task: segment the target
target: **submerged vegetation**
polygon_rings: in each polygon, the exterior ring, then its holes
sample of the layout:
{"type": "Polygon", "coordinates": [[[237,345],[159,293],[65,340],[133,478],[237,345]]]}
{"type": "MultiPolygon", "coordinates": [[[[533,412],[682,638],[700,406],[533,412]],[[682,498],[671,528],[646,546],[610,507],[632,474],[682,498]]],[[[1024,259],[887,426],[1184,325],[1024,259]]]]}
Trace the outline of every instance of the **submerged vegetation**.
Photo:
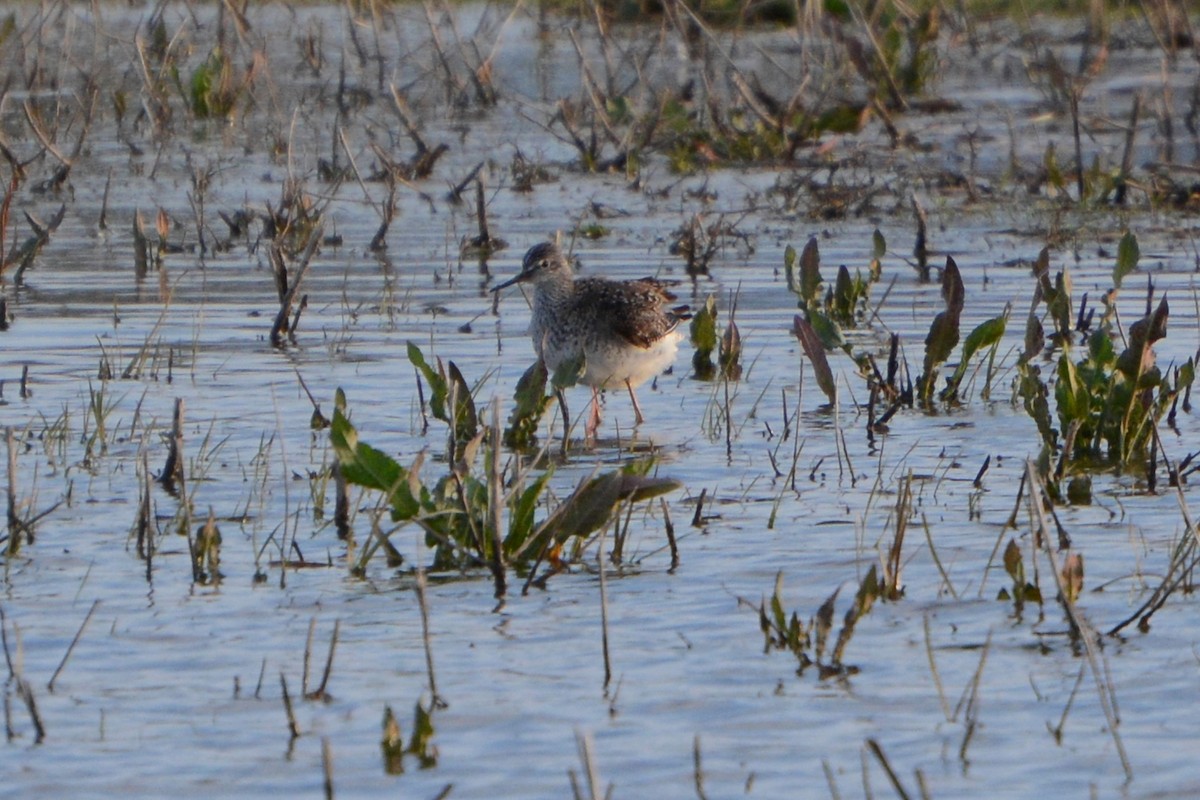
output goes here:
{"type": "Polygon", "coordinates": [[[983,784],[1036,794],[1044,769],[1143,793],[1188,791],[1160,737],[1187,735],[1177,709],[1143,698],[1119,715],[1116,697],[1152,673],[1172,697],[1193,678],[1173,646],[1198,638],[1188,618],[1200,548],[1188,498],[1200,455],[1190,397],[1196,366],[1200,93],[1194,13],[1182,4],[937,2],[670,2],[563,5],[157,3],[144,9],[48,2],[0,11],[0,395],[6,522],[0,533],[6,726],[18,793],[52,794],[117,751],[120,783],[170,768],[207,793],[214,775],[206,759],[180,762],[198,728],[247,760],[255,792],[296,791],[295,770],[368,792],[496,794],[606,796],[599,772],[608,752],[624,753],[618,789],[679,789],[675,765],[641,781],[644,753],[674,759],[664,732],[681,731],[697,795],[784,794],[823,776],[831,793],[857,773],[868,796],[876,763],[899,796],[950,796],[983,784]],[[625,392],[607,391],[605,436],[580,439],[566,405],[584,365],[533,363],[520,299],[499,308],[488,289],[522,246],[559,231],[587,274],[669,274],[695,311],[676,365],[651,384],[652,421],[632,427],[625,392]],[[255,700],[270,696],[270,736],[237,671],[231,704],[214,703],[208,681],[252,664],[255,700]],[[579,770],[563,770],[546,743],[568,728],[609,726],[599,750],[577,729],[579,770]],[[319,616],[335,615],[323,676],[309,682],[314,631],[319,616]],[[912,678],[919,615],[930,680],[912,678]],[[799,726],[832,732],[797,758],[799,726]],[[1154,737],[1125,719],[1159,712],[1154,737]],[[310,626],[296,665],[296,610],[310,626]],[[698,730],[736,744],[703,750],[698,730]],[[1018,734],[978,741],[985,724],[1018,734]],[[407,736],[394,709],[414,709],[407,736]]]}

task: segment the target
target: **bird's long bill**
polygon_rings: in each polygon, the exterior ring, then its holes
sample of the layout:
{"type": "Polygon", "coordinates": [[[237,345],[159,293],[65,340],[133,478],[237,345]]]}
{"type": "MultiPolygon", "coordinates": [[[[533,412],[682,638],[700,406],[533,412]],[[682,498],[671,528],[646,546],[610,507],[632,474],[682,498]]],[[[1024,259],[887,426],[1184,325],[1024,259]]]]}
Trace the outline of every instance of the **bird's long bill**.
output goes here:
{"type": "Polygon", "coordinates": [[[508,280],[501,283],[491,288],[491,292],[497,292],[508,287],[516,284],[525,280],[529,277],[527,273],[521,271],[521,273],[508,280]]]}

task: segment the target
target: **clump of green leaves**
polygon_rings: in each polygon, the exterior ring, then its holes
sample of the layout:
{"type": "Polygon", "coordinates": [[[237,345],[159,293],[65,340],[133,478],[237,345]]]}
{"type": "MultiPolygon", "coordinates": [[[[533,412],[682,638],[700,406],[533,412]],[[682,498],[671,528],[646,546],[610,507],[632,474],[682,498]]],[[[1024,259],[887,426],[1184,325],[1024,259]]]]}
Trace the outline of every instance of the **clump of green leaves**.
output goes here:
{"type": "Polygon", "coordinates": [[[819,246],[815,237],[810,238],[799,256],[791,245],[785,249],[784,263],[789,289],[798,296],[807,321],[811,324],[827,348],[844,347],[841,329],[858,327],[866,318],[871,287],[880,280],[882,272],[881,258],[886,251],[886,241],[878,229],[873,235],[872,256],[865,271],[857,268],[852,276],[847,266],[840,265],[835,281],[831,284],[825,283],[820,272],[819,246]]]}
{"type": "Polygon", "coordinates": [[[816,666],[821,679],[858,673],[858,668],[843,662],[844,651],[854,632],[857,622],[869,612],[875,601],[881,597],[882,591],[874,564],[863,579],[850,608],[846,611],[841,629],[830,650],[829,645],[833,626],[835,603],[841,588],[835,590],[821,606],[806,626],[794,611],[788,616],[784,610],[782,599],[782,571],[777,576],[773,593],[769,600],[764,599],[759,608],[759,622],[765,641],[765,652],[784,650],[793,653],[799,664],[796,674],[801,674],[811,666],[816,666]]]}
{"type": "MultiPolygon", "coordinates": [[[[535,475],[520,472],[506,480],[499,463],[498,435],[484,428],[457,449],[448,473],[430,484],[421,478],[424,456],[419,454],[408,468],[360,439],[347,415],[345,395],[339,389],[330,430],[331,443],[345,482],[382,494],[384,505],[397,529],[410,523],[421,528],[433,553],[432,570],[468,570],[487,566],[500,575],[507,566],[527,571],[550,554],[568,551],[568,558],[580,557],[587,538],[608,524],[616,510],[624,504],[642,502],[677,489],[679,482],[649,475],[651,461],[633,461],[621,469],[582,479],[570,496],[552,508],[540,522],[535,521],[536,508],[542,502],[551,473],[547,470],[535,475]]],[[[373,553],[385,546],[386,534],[380,533],[362,551],[356,570],[362,572],[373,553]]]]}
{"type": "MultiPolygon", "coordinates": [[[[1070,475],[1073,464],[1084,469],[1106,463],[1122,468],[1142,468],[1149,462],[1156,424],[1194,380],[1194,359],[1168,372],[1158,367],[1152,345],[1166,336],[1170,305],[1165,297],[1152,306],[1153,287],[1148,293],[1145,314],[1122,332],[1116,313],[1116,300],[1123,278],[1135,270],[1139,254],[1136,238],[1128,232],[1120,243],[1113,274],[1114,288],[1103,298],[1104,312],[1093,329],[1094,314],[1085,313],[1086,296],[1072,326],[1070,282],[1064,269],[1051,284],[1046,250],[1039,257],[1036,269],[1038,292],[1026,326],[1025,349],[1018,363],[1018,391],[1026,410],[1036,422],[1044,446],[1039,466],[1053,496],[1062,495],[1057,482],[1070,475]],[[1044,303],[1055,330],[1051,342],[1062,349],[1055,364],[1053,389],[1032,360],[1046,341],[1037,313],[1038,303],[1044,303]],[[1078,353],[1074,342],[1076,335],[1083,336],[1084,349],[1078,353]],[[1056,413],[1052,417],[1048,399],[1052,390],[1056,413]]],[[[1082,500],[1089,493],[1075,492],[1082,500]]]]}

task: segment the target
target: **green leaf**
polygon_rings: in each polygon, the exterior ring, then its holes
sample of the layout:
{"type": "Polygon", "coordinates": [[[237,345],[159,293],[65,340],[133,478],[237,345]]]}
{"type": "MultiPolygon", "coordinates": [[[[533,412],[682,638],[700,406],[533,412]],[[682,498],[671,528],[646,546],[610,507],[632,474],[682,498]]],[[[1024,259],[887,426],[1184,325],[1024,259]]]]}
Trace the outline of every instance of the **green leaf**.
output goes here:
{"type": "Polygon", "coordinates": [[[955,396],[969,366],[971,358],[981,349],[994,346],[999,343],[1004,334],[1007,320],[1007,313],[986,321],[977,326],[964,340],[962,356],[958,365],[947,386],[942,392],[940,396],[944,399],[955,396]]]}
{"type": "Polygon", "coordinates": [[[959,340],[959,315],[944,310],[935,316],[925,341],[925,353],[920,395],[926,401],[932,397],[938,368],[951,355],[959,340]]]}
{"type": "Polygon", "coordinates": [[[731,319],[721,338],[718,360],[721,368],[722,377],[732,380],[736,380],[741,377],[742,368],[741,364],[742,346],[739,330],[735,322],[731,319]]]}
{"type": "Polygon", "coordinates": [[[340,407],[336,407],[330,430],[331,443],[342,467],[343,475],[348,482],[370,489],[386,491],[402,477],[403,469],[393,458],[364,443],[359,442],[357,432],[340,407]]]}
{"type": "Polygon", "coordinates": [[[505,552],[511,558],[519,556],[535,531],[534,518],[537,503],[553,471],[548,469],[522,491],[513,504],[509,522],[509,531],[504,543],[505,552]]]}
{"type": "Polygon", "coordinates": [[[1177,392],[1181,391],[1193,384],[1195,373],[1195,364],[1193,358],[1189,358],[1187,362],[1177,369],[1175,377],[1175,383],[1174,390],[1177,392]]]}
{"type": "Polygon", "coordinates": [[[965,300],[965,289],[959,269],[953,257],[947,256],[946,263],[942,273],[942,280],[941,289],[943,298],[946,305],[946,310],[957,316],[961,314],[965,300]]]}
{"type": "Polygon", "coordinates": [[[410,361],[421,373],[424,377],[431,393],[429,400],[430,411],[436,419],[449,422],[446,405],[449,394],[449,387],[445,376],[441,369],[436,373],[427,362],[418,346],[409,340],[407,344],[407,354],[410,361]]]}
{"type": "Polygon", "coordinates": [[[886,241],[882,233],[876,228],[873,234],[873,258],[879,260],[886,254],[886,241]]]}
{"type": "Polygon", "coordinates": [[[211,92],[213,79],[211,63],[207,61],[198,66],[192,75],[190,88],[192,109],[197,117],[208,117],[210,113],[208,100],[211,92]]]}
{"type": "Polygon", "coordinates": [[[817,303],[820,286],[822,281],[819,269],[819,249],[816,237],[811,237],[805,246],[799,260],[799,277],[795,284],[805,307],[811,308],[817,303]]]}
{"type": "Polygon", "coordinates": [[[420,510],[420,504],[417,499],[420,489],[415,477],[421,461],[419,456],[413,471],[407,471],[392,457],[359,440],[357,432],[349,421],[342,408],[335,404],[334,416],[330,429],[330,440],[345,480],[350,484],[373,490],[385,492],[388,496],[394,521],[412,519],[420,510]]]}
{"type": "Polygon", "coordinates": [[[848,268],[844,264],[839,267],[833,290],[833,309],[834,315],[842,324],[852,324],[854,320],[854,312],[857,304],[859,288],[851,278],[848,268]]]}
{"type": "Polygon", "coordinates": [[[839,325],[825,314],[814,310],[807,313],[807,320],[811,325],[822,345],[826,350],[841,349],[846,349],[846,341],[839,325]]]}
{"type": "Polygon", "coordinates": [[[1136,270],[1140,256],[1140,249],[1136,238],[1132,232],[1127,231],[1119,243],[1116,262],[1113,271],[1113,278],[1114,286],[1119,288],[1124,277],[1136,270]]]}
{"type": "Polygon", "coordinates": [[[876,566],[872,565],[868,572],[864,577],[855,598],[854,602],[845,614],[843,624],[830,659],[831,663],[835,665],[841,665],[844,651],[852,636],[858,620],[867,614],[873,605],[875,600],[881,596],[881,588],[878,580],[876,566]]]}
{"type": "Polygon", "coordinates": [[[587,536],[607,524],[618,502],[627,498],[637,502],[667,493],[680,488],[681,484],[673,479],[657,478],[629,475],[619,472],[610,472],[598,477],[583,480],[572,494],[540,525],[537,534],[539,541],[549,536],[560,542],[573,537],[587,536]]]}
{"type": "Polygon", "coordinates": [[[453,361],[448,363],[447,373],[449,377],[448,388],[454,399],[455,408],[454,420],[456,441],[461,442],[467,441],[474,437],[478,429],[478,421],[477,412],[471,391],[462,374],[453,361]]]}
{"type": "Polygon", "coordinates": [[[815,643],[814,656],[818,662],[822,659],[832,626],[835,603],[841,587],[837,587],[818,609],[812,626],[815,634],[815,643]]]}
{"type": "Polygon", "coordinates": [[[1019,365],[1025,365],[1041,352],[1045,344],[1045,336],[1042,324],[1037,315],[1031,312],[1027,319],[1025,331],[1023,351],[1018,360],[1019,365]]]}
{"type": "Polygon", "coordinates": [[[1019,586],[1024,583],[1024,567],[1019,546],[1016,544],[1015,540],[1011,539],[1005,549],[1003,556],[1003,561],[1005,570],[1014,581],[1014,585],[1019,586]]]}
{"type": "Polygon", "coordinates": [[[786,613],[783,607],[782,600],[783,572],[779,571],[776,578],[775,589],[770,601],[772,613],[777,628],[781,630],[785,630],[787,625],[786,613]]]}
{"type": "Polygon", "coordinates": [[[793,332],[800,341],[803,350],[811,364],[819,387],[831,403],[836,402],[836,383],[820,339],[812,324],[797,314],[794,318],[794,325],[793,332]]]}
{"type": "Polygon", "coordinates": [[[546,392],[548,377],[544,362],[539,358],[528,368],[518,381],[514,394],[515,404],[509,419],[509,424],[504,433],[504,443],[506,447],[517,449],[527,448],[533,445],[537,428],[544,413],[552,399],[546,392]]]}
{"type": "Polygon", "coordinates": [[[558,390],[574,387],[586,372],[586,358],[582,350],[576,357],[563,360],[557,367],[550,379],[553,387],[558,390]]]}
{"type": "Polygon", "coordinates": [[[690,338],[695,350],[692,360],[697,379],[706,380],[710,379],[716,371],[712,358],[712,353],[717,348],[718,340],[716,325],[717,311],[714,297],[710,295],[706,300],[704,305],[694,316],[690,324],[690,338]]]}
{"type": "Polygon", "coordinates": [[[424,769],[436,766],[438,754],[437,749],[431,745],[434,732],[431,713],[419,703],[415,704],[413,731],[407,751],[417,757],[420,767],[424,769]]]}
{"type": "Polygon", "coordinates": [[[1047,306],[1055,323],[1056,333],[1065,342],[1069,342],[1073,325],[1072,300],[1071,301],[1072,282],[1069,272],[1065,269],[1056,274],[1055,284],[1053,294],[1048,297],[1047,306]]]}
{"type": "Polygon", "coordinates": [[[789,290],[797,295],[801,294],[798,278],[795,270],[797,259],[797,254],[793,245],[789,244],[785,247],[784,260],[785,274],[789,290]]]}

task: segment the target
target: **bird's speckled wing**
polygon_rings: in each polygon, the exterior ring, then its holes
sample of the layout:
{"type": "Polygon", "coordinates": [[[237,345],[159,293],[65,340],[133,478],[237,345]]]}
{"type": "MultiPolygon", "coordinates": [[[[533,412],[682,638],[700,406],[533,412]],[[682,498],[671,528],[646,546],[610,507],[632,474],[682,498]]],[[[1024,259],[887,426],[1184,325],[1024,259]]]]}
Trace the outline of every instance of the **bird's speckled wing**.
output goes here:
{"type": "Polygon", "coordinates": [[[638,347],[648,348],[673,330],[680,321],[689,317],[686,306],[668,308],[667,304],[675,300],[676,296],[666,289],[666,284],[652,278],[624,281],[617,281],[590,278],[577,280],[576,312],[587,317],[594,317],[598,324],[606,327],[610,334],[638,347]]]}

